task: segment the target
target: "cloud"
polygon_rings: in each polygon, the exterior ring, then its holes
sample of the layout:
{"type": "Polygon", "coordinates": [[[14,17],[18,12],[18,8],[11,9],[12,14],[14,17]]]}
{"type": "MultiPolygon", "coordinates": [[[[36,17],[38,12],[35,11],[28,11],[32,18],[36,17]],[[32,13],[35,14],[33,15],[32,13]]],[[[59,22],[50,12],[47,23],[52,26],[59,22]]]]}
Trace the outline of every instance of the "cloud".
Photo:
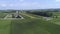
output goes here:
{"type": "Polygon", "coordinates": [[[15,5],[13,4],[9,4],[10,7],[13,7],[15,5]]]}
{"type": "Polygon", "coordinates": [[[0,7],[12,8],[16,8],[17,10],[17,8],[22,9],[33,9],[34,7],[34,9],[42,7],[40,5],[40,3],[36,2],[24,2],[22,3],[10,3],[12,4],[8,3],[4,4],[0,4],[0,7]]]}
{"type": "Polygon", "coordinates": [[[33,2],[32,5],[36,7],[40,7],[41,5],[41,4],[37,2],[33,2]]]}
{"type": "Polygon", "coordinates": [[[56,2],[60,2],[60,0],[55,0],[56,2]]]}
{"type": "Polygon", "coordinates": [[[40,4],[38,2],[34,2],[31,4],[40,4]]]}
{"type": "Polygon", "coordinates": [[[0,4],[0,6],[5,7],[8,5],[6,4],[0,4]]]}
{"type": "Polygon", "coordinates": [[[25,0],[20,0],[18,1],[23,2],[25,0]]]}

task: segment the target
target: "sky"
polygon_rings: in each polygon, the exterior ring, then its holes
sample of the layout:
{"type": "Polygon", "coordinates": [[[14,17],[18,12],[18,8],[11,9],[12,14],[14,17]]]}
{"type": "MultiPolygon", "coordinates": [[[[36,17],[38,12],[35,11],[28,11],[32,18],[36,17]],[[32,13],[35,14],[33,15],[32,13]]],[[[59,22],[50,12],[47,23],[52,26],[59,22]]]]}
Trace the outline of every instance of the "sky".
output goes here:
{"type": "Polygon", "coordinates": [[[13,9],[20,9],[18,10],[27,9],[48,9],[55,8],[53,9],[57,8],[60,8],[60,0],[0,0],[0,10],[13,9]]]}

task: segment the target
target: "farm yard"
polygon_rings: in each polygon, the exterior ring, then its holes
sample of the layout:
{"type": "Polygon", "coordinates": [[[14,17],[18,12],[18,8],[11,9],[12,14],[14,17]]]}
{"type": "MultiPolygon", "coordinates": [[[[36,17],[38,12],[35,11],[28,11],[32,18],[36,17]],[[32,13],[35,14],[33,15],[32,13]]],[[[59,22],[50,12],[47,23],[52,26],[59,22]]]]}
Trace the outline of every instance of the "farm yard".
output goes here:
{"type": "MultiPolygon", "coordinates": [[[[19,12],[19,16],[20,15],[25,19],[21,19],[11,20],[5,20],[7,19],[3,20],[0,20],[0,34],[60,34],[60,19],[59,15],[60,17],[60,12],[53,12],[53,14],[54,15],[50,17],[53,19],[48,20],[44,19],[45,17],[46,16],[42,16],[30,13],[24,12],[26,13],[22,12],[19,12]],[[57,16],[57,18],[53,17],[53,16],[57,16]]],[[[1,12],[0,14],[0,18],[5,18],[8,14],[12,14],[9,12],[10,13],[1,12]]],[[[13,13],[14,13],[14,12],[13,11],[13,13]]],[[[7,18],[8,18],[8,17],[7,16],[7,18]]],[[[12,17],[11,16],[11,18],[12,18],[12,17]]],[[[48,19],[49,19],[49,18],[48,17],[48,19]]]]}

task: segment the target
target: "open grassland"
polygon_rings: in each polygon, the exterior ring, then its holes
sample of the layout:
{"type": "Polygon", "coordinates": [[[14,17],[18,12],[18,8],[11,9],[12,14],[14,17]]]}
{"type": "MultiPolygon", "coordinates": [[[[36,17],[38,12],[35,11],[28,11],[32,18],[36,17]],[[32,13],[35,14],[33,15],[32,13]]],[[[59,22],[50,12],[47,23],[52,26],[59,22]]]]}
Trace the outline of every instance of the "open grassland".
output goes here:
{"type": "Polygon", "coordinates": [[[59,16],[60,16],[60,12],[53,12],[54,15],[59,16]]]}
{"type": "Polygon", "coordinates": [[[28,14],[27,12],[26,14],[24,13],[19,14],[24,17],[24,19],[12,20],[0,20],[0,34],[60,34],[60,24],[59,26],[60,20],[60,16],[59,18],[55,18],[51,20],[47,21],[41,18],[43,17],[39,16],[37,18],[37,15],[28,14]],[[37,19],[40,18],[42,19],[37,19]],[[33,17],[35,18],[32,18],[33,17]],[[58,24],[57,25],[57,23],[58,23],[58,24]]]}
{"type": "Polygon", "coordinates": [[[9,20],[0,20],[0,34],[10,34],[10,30],[11,24],[10,25],[11,21],[9,20]]]}
{"type": "Polygon", "coordinates": [[[0,11],[0,18],[4,18],[8,13],[1,13],[0,11]]]}
{"type": "MultiPolygon", "coordinates": [[[[12,34],[60,34],[60,25],[57,24],[53,22],[49,21],[41,20],[42,19],[37,19],[33,18],[33,19],[29,17],[27,17],[26,16],[27,15],[21,14],[25,16],[24,17],[26,17],[26,19],[20,20],[15,20],[11,21],[12,23],[12,34]]],[[[30,16],[32,15],[27,14],[30,16]]]]}
{"type": "Polygon", "coordinates": [[[58,25],[60,25],[60,18],[55,18],[49,21],[53,23],[54,23],[58,25]]]}
{"type": "Polygon", "coordinates": [[[55,24],[48,21],[46,21],[38,19],[27,19],[25,20],[20,20],[22,21],[18,20],[13,20],[12,23],[12,34],[60,34],[60,25],[55,24]]]}
{"type": "Polygon", "coordinates": [[[57,18],[53,18],[53,19],[49,21],[58,25],[60,25],[60,12],[54,12],[53,14],[57,16],[57,18]]]}

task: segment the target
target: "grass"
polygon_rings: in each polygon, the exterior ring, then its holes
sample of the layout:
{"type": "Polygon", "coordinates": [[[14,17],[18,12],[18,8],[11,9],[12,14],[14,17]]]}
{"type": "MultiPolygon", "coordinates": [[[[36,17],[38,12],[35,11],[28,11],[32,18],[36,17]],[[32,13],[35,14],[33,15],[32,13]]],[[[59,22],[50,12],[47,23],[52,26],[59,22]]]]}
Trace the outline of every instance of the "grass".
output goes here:
{"type": "Polygon", "coordinates": [[[36,18],[33,18],[31,18],[23,14],[21,14],[24,18],[25,19],[12,20],[0,20],[0,34],[60,34],[60,25],[58,24],[57,23],[58,22],[60,22],[59,19],[60,21],[60,18],[54,18],[53,20],[47,21],[46,21],[42,19],[34,19],[37,18],[38,17],[36,17],[31,14],[26,14],[28,15],[36,18]],[[55,23],[55,22],[56,22],[56,23],[55,23]]]}
{"type": "Polygon", "coordinates": [[[13,26],[11,27],[13,27],[12,30],[13,31],[12,34],[60,34],[60,25],[57,24],[52,22],[39,19],[34,19],[27,17],[24,15],[26,18],[27,19],[19,20],[15,20],[11,21],[13,26]]]}
{"type": "Polygon", "coordinates": [[[0,34],[10,34],[10,22],[12,21],[8,20],[0,20],[0,34]]]}
{"type": "Polygon", "coordinates": [[[25,19],[27,20],[24,20],[20,22],[20,20],[16,20],[12,21],[13,25],[12,28],[13,26],[12,30],[13,32],[11,33],[16,34],[60,34],[60,25],[54,24],[55,23],[51,23],[48,21],[49,22],[38,19],[33,19],[35,20],[29,19],[25,19]],[[29,20],[30,20],[30,21],[29,22],[29,20]],[[24,22],[23,23],[23,21],[24,21],[24,22]]]}
{"type": "Polygon", "coordinates": [[[0,13],[0,18],[4,18],[7,14],[8,13],[0,13]]]}

